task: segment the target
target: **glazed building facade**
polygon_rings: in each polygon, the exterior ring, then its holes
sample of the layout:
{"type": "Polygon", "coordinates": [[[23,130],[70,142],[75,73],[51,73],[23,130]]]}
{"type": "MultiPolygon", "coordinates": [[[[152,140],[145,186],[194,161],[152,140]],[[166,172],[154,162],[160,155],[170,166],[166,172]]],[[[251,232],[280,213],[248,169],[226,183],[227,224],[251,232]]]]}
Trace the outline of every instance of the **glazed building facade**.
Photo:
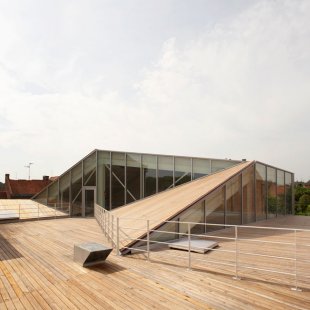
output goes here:
{"type": "MultiPolygon", "coordinates": [[[[133,153],[99,150],[95,150],[64,173],[55,181],[34,197],[33,199],[48,206],[54,206],[66,212],[71,216],[94,216],[94,207],[95,203],[106,209],[111,210],[170,189],[191,181],[229,168],[242,163],[242,161],[178,156],[133,153]]],[[[250,167],[230,181],[222,188],[207,197],[210,202],[203,204],[204,218],[218,224],[242,224],[264,219],[293,213],[293,192],[294,176],[291,172],[258,162],[254,162],[250,167]]]]}

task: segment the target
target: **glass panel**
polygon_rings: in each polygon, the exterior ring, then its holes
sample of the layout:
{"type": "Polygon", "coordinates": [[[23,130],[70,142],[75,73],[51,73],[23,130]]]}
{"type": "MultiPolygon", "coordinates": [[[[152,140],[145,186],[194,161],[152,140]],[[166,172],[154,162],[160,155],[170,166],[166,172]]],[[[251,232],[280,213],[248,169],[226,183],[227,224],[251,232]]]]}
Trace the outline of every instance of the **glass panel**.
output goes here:
{"type": "Polygon", "coordinates": [[[142,155],[143,178],[144,182],[144,197],[146,197],[156,193],[156,165],[157,167],[156,160],[156,156],[152,155],[142,155]]]}
{"type": "Polygon", "coordinates": [[[85,216],[92,217],[94,216],[94,202],[95,204],[94,197],[94,190],[85,190],[85,216]]]}
{"type": "Polygon", "coordinates": [[[240,162],[238,162],[229,160],[218,160],[212,159],[211,162],[211,172],[213,173],[227,168],[231,167],[235,165],[240,162]]]}
{"type": "Polygon", "coordinates": [[[92,154],[83,161],[84,177],[83,179],[85,187],[86,186],[96,186],[96,152],[95,152],[92,154]]]}
{"type": "Polygon", "coordinates": [[[191,181],[191,159],[189,158],[175,157],[175,186],[177,186],[187,182],[191,181]]]}
{"type": "Polygon", "coordinates": [[[280,215],[285,215],[285,193],[284,176],[284,171],[278,170],[277,171],[277,214],[280,215]]]}
{"type": "MultiPolygon", "coordinates": [[[[225,212],[224,208],[225,204],[225,189],[223,186],[222,188],[208,195],[205,200],[205,209],[206,223],[215,224],[224,224],[225,222],[225,212]]],[[[215,230],[220,229],[222,229],[222,227],[216,226],[208,226],[207,224],[206,228],[206,232],[215,230]]]]}
{"type": "Polygon", "coordinates": [[[124,205],[125,203],[125,154],[123,153],[112,153],[112,208],[118,207],[124,205]]]}
{"type": "Polygon", "coordinates": [[[211,173],[210,166],[210,160],[208,159],[200,159],[194,158],[193,161],[193,179],[196,179],[209,174],[211,173]]]}
{"type": "Polygon", "coordinates": [[[243,224],[244,224],[256,221],[255,220],[254,198],[254,166],[252,166],[248,168],[243,172],[243,177],[242,181],[243,187],[243,218],[243,224]]]}
{"type": "Polygon", "coordinates": [[[226,224],[237,225],[241,224],[241,175],[236,177],[235,177],[230,181],[227,183],[226,188],[226,202],[227,200],[226,207],[227,205],[226,214],[226,224]]]}
{"type": "Polygon", "coordinates": [[[75,216],[82,216],[82,162],[79,163],[79,164],[72,169],[71,176],[71,197],[72,201],[71,205],[72,209],[72,215],[75,216]]]}
{"type": "Polygon", "coordinates": [[[256,220],[261,220],[266,219],[266,166],[258,163],[257,162],[255,166],[256,168],[256,215],[256,220]]]}
{"type": "MultiPolygon", "coordinates": [[[[204,205],[204,201],[202,201],[189,208],[188,210],[184,211],[184,213],[180,215],[179,221],[182,222],[204,223],[205,223],[205,215],[204,213],[205,209],[204,205]]],[[[190,224],[192,234],[203,234],[205,231],[205,225],[202,225],[190,224]]],[[[179,225],[179,229],[180,233],[188,233],[188,224],[186,223],[180,223],[179,225]]]]}
{"type": "Polygon", "coordinates": [[[42,204],[46,204],[47,206],[47,187],[46,189],[36,196],[34,200],[42,204]]]}
{"type": "Polygon", "coordinates": [[[172,187],[173,187],[173,157],[167,156],[158,156],[158,192],[160,192],[172,187]]]}
{"type": "Polygon", "coordinates": [[[64,212],[69,212],[70,200],[70,171],[69,171],[59,179],[60,198],[60,202],[59,200],[61,210],[66,211],[64,212]]]}
{"type": "Polygon", "coordinates": [[[110,208],[110,152],[98,151],[98,174],[97,195],[97,203],[101,206],[109,210],[110,208]]]}
{"type": "Polygon", "coordinates": [[[47,205],[50,206],[55,207],[57,205],[58,199],[58,180],[56,181],[48,187],[48,198],[47,205]]]}
{"type": "Polygon", "coordinates": [[[141,184],[141,155],[137,154],[129,154],[131,153],[127,154],[127,167],[126,176],[127,180],[126,181],[127,190],[126,197],[126,203],[129,203],[140,199],[141,193],[140,194],[141,184]]]}
{"type": "Polygon", "coordinates": [[[277,212],[277,205],[276,186],[276,169],[269,167],[267,167],[267,174],[268,194],[268,218],[272,218],[276,216],[277,212]]]}
{"type": "Polygon", "coordinates": [[[287,172],[285,172],[285,192],[286,210],[286,214],[292,214],[292,189],[293,191],[292,184],[292,174],[287,172]]]}

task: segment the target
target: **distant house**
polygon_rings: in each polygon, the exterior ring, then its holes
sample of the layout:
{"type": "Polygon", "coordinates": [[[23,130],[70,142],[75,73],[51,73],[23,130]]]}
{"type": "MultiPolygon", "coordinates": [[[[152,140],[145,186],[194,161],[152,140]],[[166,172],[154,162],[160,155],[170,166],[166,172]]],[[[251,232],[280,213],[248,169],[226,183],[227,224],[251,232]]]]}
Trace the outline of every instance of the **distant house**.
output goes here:
{"type": "Polygon", "coordinates": [[[21,179],[17,180],[11,179],[9,174],[5,174],[5,181],[4,188],[0,193],[0,197],[3,199],[29,199],[33,196],[38,193],[44,188],[52,182],[48,176],[43,176],[42,180],[25,180],[21,179]]]}

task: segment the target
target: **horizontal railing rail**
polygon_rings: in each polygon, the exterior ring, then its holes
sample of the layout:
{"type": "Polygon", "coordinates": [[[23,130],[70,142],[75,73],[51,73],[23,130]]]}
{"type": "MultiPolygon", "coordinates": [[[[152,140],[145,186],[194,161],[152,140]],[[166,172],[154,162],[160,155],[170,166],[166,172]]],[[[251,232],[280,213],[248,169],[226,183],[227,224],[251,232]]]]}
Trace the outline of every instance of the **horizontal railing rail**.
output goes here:
{"type": "Polygon", "coordinates": [[[56,203],[51,203],[47,206],[39,203],[34,202],[32,203],[20,203],[0,204],[0,223],[5,223],[9,221],[13,221],[19,220],[17,221],[30,220],[39,220],[43,219],[52,218],[68,217],[70,210],[70,206],[65,204],[60,205],[56,203]]]}

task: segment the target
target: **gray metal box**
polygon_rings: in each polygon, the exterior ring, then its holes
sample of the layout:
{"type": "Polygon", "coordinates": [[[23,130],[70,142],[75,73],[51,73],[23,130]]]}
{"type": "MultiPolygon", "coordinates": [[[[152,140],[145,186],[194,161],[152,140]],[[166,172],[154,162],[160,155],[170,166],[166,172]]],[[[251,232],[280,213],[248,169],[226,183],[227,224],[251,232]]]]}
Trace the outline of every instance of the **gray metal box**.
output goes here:
{"type": "Polygon", "coordinates": [[[101,244],[95,243],[82,243],[84,244],[74,245],[74,261],[80,264],[84,267],[91,266],[104,262],[113,249],[111,248],[101,244]]]}

